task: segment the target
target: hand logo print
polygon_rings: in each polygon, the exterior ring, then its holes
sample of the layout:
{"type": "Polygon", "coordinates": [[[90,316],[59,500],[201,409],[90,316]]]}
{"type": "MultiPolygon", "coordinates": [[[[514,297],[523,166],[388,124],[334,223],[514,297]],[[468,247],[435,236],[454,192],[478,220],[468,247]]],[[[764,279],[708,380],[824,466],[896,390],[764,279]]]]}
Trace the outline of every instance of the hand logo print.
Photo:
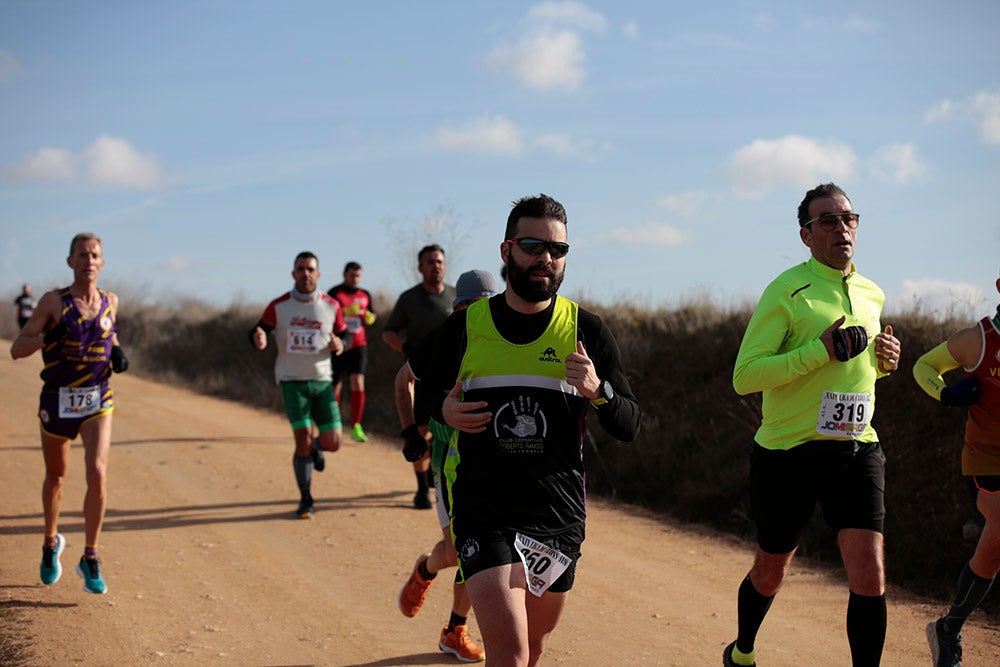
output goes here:
{"type": "Polygon", "coordinates": [[[503,406],[497,413],[495,424],[496,433],[499,437],[499,427],[501,426],[511,434],[519,438],[529,438],[539,435],[540,427],[543,436],[546,429],[546,422],[544,414],[540,411],[540,407],[532,398],[521,395],[503,406]],[[509,415],[505,414],[509,411],[513,412],[509,415]]]}

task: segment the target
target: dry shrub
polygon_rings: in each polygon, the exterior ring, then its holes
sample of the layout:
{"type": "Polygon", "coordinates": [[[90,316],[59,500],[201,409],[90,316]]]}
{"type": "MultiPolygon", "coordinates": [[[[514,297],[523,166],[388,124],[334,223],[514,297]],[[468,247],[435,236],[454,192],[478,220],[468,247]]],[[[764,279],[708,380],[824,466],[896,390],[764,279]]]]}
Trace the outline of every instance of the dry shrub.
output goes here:
{"type": "MultiPolygon", "coordinates": [[[[732,388],[733,365],[752,307],[721,309],[704,300],[669,310],[588,306],[603,317],[617,337],[630,380],[643,409],[642,431],[635,443],[623,444],[606,437],[594,421],[585,451],[590,490],[687,521],[708,525],[752,540],[746,500],[749,448],[760,419],[760,395],[739,397],[732,388]]],[[[892,316],[893,330],[903,343],[902,370],[878,383],[878,410],[875,422],[887,459],[887,495],[886,550],[890,582],[946,600],[975,543],[962,536],[964,525],[979,520],[964,488],[959,462],[965,411],[945,408],[925,395],[915,384],[909,370],[918,356],[967,323],[937,320],[919,311],[892,316]]],[[[200,392],[281,411],[280,397],[273,379],[273,344],[264,352],[255,351],[246,337],[264,306],[234,305],[218,310],[193,301],[161,306],[122,301],[121,334],[136,373],[183,385],[200,392]]],[[[380,317],[369,331],[370,344],[365,429],[395,437],[399,428],[391,385],[404,358],[381,342],[381,326],[393,303],[389,294],[375,294],[374,301],[380,317]]],[[[800,553],[840,566],[833,537],[817,515],[804,537],[800,553]]],[[[996,614],[998,605],[989,599],[984,607],[996,614]]]]}
{"type": "MultiPolygon", "coordinates": [[[[736,356],[752,307],[723,310],[705,302],[665,311],[638,312],[617,307],[612,311],[593,306],[617,336],[632,386],[643,408],[642,432],[634,443],[624,445],[604,435],[595,422],[585,454],[588,460],[588,483],[592,491],[665,513],[677,519],[710,526],[752,540],[754,531],[748,519],[747,482],[749,449],[760,420],[760,394],[739,397],[732,388],[732,374],[736,356]]],[[[903,345],[900,371],[878,382],[875,425],[887,458],[886,521],[886,552],[890,581],[918,593],[947,598],[965,561],[971,556],[982,522],[965,488],[959,461],[966,411],[945,407],[927,396],[916,384],[910,371],[917,358],[967,323],[952,319],[938,320],[920,310],[886,319],[903,345]]],[[[799,553],[840,566],[835,540],[817,512],[802,541],[799,553]]],[[[983,607],[993,613],[1000,611],[995,592],[983,607]]]]}

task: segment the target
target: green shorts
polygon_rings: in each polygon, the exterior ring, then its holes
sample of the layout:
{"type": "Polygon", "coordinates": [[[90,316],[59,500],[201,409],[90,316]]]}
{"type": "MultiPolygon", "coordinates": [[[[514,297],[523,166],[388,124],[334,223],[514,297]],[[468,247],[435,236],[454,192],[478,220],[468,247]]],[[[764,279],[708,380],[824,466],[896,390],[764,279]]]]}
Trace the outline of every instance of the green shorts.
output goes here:
{"type": "Polygon", "coordinates": [[[313,422],[321,432],[341,429],[342,425],[339,407],[334,398],[332,381],[282,381],[280,385],[285,409],[293,430],[310,427],[313,422]]]}

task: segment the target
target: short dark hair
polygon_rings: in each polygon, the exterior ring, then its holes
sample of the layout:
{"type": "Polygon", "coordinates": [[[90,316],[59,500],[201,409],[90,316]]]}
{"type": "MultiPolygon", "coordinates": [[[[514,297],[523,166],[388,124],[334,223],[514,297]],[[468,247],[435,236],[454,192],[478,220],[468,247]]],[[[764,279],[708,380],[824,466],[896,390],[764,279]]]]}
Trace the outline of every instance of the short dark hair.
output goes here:
{"type": "Polygon", "coordinates": [[[564,224],[568,224],[566,213],[562,204],[550,196],[540,193],[537,197],[524,197],[512,203],[513,207],[508,217],[504,239],[510,239],[515,237],[517,233],[519,220],[524,217],[535,218],[548,218],[558,220],[564,224]]]}
{"type": "Polygon", "coordinates": [[[313,253],[309,251],[301,251],[295,258],[293,265],[293,269],[300,259],[315,259],[317,264],[317,269],[319,265],[319,260],[317,256],[313,253]]]}
{"type": "Polygon", "coordinates": [[[101,246],[103,252],[103,242],[99,236],[90,232],[83,232],[75,235],[71,241],[69,253],[68,257],[71,257],[75,251],[75,247],[79,242],[96,241],[101,246]]]}
{"type": "Polygon", "coordinates": [[[418,253],[418,265],[422,260],[423,256],[428,253],[436,252],[440,252],[444,257],[445,253],[443,248],[439,245],[435,243],[423,247],[418,253]]]}
{"type": "Polygon", "coordinates": [[[345,264],[344,269],[344,273],[355,270],[362,270],[362,266],[358,263],[354,261],[350,261],[345,264]]]}
{"type": "Polygon", "coordinates": [[[834,183],[828,183],[819,185],[807,192],[804,198],[798,208],[798,221],[801,228],[810,220],[808,210],[812,201],[816,199],[831,197],[839,195],[849,199],[845,191],[834,183]]]}

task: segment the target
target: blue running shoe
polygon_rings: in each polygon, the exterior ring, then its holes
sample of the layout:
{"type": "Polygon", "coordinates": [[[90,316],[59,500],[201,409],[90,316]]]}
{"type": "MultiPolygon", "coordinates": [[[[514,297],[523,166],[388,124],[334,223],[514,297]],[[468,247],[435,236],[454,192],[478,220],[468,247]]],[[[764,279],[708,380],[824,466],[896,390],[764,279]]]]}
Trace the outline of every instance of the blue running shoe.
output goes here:
{"type": "Polygon", "coordinates": [[[314,466],[314,470],[317,472],[323,472],[325,469],[325,456],[323,450],[320,445],[318,438],[314,438],[312,442],[312,448],[311,455],[314,466]]]}
{"type": "Polygon", "coordinates": [[[65,538],[60,534],[56,534],[57,541],[55,547],[43,546],[43,555],[40,567],[40,578],[42,583],[46,585],[51,585],[55,583],[60,579],[63,570],[61,565],[60,558],[66,543],[65,538]]]}
{"type": "Polygon", "coordinates": [[[76,568],[76,572],[84,581],[83,591],[95,594],[104,594],[108,591],[100,572],[99,561],[97,558],[90,558],[82,557],[76,568]]]}

